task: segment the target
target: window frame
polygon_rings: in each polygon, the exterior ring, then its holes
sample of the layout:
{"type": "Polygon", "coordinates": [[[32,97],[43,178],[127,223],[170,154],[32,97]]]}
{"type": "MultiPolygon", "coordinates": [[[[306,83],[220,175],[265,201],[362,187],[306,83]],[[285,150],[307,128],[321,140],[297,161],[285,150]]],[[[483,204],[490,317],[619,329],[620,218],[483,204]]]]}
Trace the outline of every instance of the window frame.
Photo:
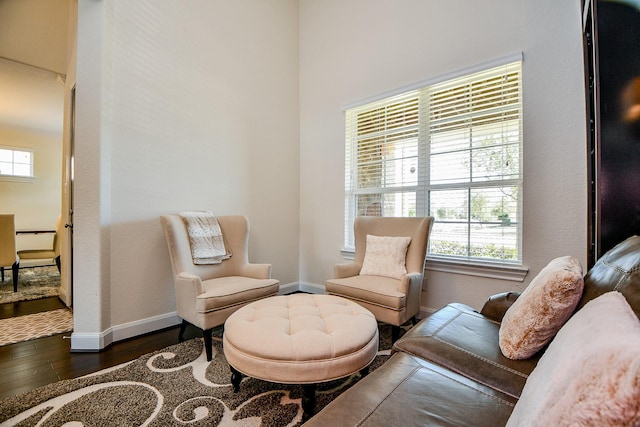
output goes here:
{"type": "Polygon", "coordinates": [[[28,175],[4,174],[0,173],[0,181],[32,182],[35,178],[35,149],[30,147],[22,147],[16,146],[0,145],[0,150],[6,150],[12,152],[12,159],[11,163],[14,167],[16,163],[15,158],[15,152],[25,152],[30,153],[30,161],[29,166],[30,170],[30,174],[28,175]]]}
{"type": "MultiPolygon", "coordinates": [[[[485,188],[505,186],[506,181],[517,188],[518,194],[517,206],[518,218],[513,218],[517,223],[516,240],[517,256],[515,260],[476,257],[468,255],[464,256],[454,256],[429,253],[428,257],[430,261],[427,265],[433,270],[491,277],[497,277],[521,281],[523,280],[527,270],[522,264],[522,195],[523,181],[522,148],[523,144],[522,127],[522,87],[523,59],[522,54],[518,53],[451,73],[376,96],[344,107],[345,115],[345,137],[349,137],[348,110],[353,114],[365,111],[373,103],[395,102],[394,99],[408,99],[412,96],[419,96],[421,106],[419,127],[420,133],[428,131],[429,124],[424,116],[428,111],[424,112],[425,92],[436,86],[463,77],[467,77],[480,72],[485,72],[497,67],[502,67],[514,63],[519,63],[518,108],[519,113],[517,130],[520,132],[517,139],[518,159],[518,170],[515,179],[500,181],[484,185],[485,188]]],[[[358,191],[351,185],[353,180],[352,169],[359,164],[352,158],[357,150],[353,148],[350,152],[350,143],[346,140],[345,161],[345,177],[344,246],[341,253],[349,259],[354,249],[352,245],[353,221],[357,215],[356,208],[358,191]]],[[[429,171],[425,172],[430,166],[430,142],[422,135],[424,141],[419,143],[419,181],[415,188],[415,199],[427,198],[429,193],[437,188],[428,181],[429,171]]],[[[470,181],[459,186],[469,190],[483,187],[482,183],[478,185],[470,181]]],[[[416,212],[417,215],[427,215],[429,207],[425,202],[423,212],[416,212]]],[[[399,186],[389,192],[407,190],[411,188],[399,186]]],[[[496,147],[505,147],[510,144],[504,141],[496,147]]],[[[358,147],[358,141],[351,141],[352,147],[358,147]]],[[[383,184],[380,188],[383,193],[388,191],[383,184]]],[[[420,210],[419,201],[416,201],[416,210],[420,210]]],[[[467,228],[466,234],[471,233],[471,229],[467,228]]],[[[355,119],[356,125],[359,119],[355,119]]],[[[446,184],[440,187],[446,188],[446,184]]],[[[355,129],[360,129],[355,125],[355,129]]]]}

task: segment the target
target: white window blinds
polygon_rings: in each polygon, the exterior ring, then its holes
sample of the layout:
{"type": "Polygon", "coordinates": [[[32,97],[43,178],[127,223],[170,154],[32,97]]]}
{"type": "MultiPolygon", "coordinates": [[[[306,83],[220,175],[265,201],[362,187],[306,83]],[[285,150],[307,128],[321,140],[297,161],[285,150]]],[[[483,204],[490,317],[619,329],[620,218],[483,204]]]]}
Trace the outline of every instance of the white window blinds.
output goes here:
{"type": "Polygon", "coordinates": [[[521,61],[421,88],[355,108],[346,110],[345,246],[353,247],[353,220],[360,215],[393,216],[434,216],[435,222],[430,239],[430,255],[460,258],[515,262],[520,261],[521,219],[521,164],[522,140],[521,61]]]}

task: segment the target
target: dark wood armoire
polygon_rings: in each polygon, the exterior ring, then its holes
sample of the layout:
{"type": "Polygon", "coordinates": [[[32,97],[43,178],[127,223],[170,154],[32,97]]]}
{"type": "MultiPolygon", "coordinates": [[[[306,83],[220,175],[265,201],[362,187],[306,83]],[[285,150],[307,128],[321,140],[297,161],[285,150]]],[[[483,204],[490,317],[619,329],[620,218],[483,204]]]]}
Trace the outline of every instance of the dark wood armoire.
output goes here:
{"type": "Polygon", "coordinates": [[[589,268],[604,253],[629,236],[640,233],[640,0],[583,0],[583,27],[585,55],[587,105],[589,196],[589,268]]]}

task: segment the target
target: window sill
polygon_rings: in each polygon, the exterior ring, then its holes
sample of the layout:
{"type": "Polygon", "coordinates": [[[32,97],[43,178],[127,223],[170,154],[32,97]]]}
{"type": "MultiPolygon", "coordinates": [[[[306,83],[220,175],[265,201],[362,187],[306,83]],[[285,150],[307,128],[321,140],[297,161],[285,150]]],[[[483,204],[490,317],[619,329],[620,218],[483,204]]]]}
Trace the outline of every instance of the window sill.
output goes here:
{"type": "Polygon", "coordinates": [[[426,270],[475,276],[496,279],[523,282],[528,272],[528,268],[521,265],[493,263],[489,262],[458,261],[454,260],[439,258],[428,257],[425,267],[426,270]]]}
{"type": "Polygon", "coordinates": [[[0,181],[22,182],[28,183],[32,183],[35,181],[35,177],[16,176],[8,175],[0,175],[0,181]]]}
{"type": "MultiPolygon", "coordinates": [[[[481,277],[504,280],[523,282],[529,270],[526,266],[511,264],[503,264],[486,262],[461,261],[434,257],[428,257],[425,267],[425,270],[456,274],[460,274],[481,277]]],[[[344,248],[341,251],[342,256],[347,260],[354,260],[354,249],[344,248]]]]}

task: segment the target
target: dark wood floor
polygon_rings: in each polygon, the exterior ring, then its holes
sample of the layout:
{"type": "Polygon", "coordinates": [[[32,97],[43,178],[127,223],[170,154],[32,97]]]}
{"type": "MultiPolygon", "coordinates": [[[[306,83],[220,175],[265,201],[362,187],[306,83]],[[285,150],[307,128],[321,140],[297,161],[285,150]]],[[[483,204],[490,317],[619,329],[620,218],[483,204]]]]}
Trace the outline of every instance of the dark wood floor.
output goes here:
{"type": "MultiPolygon", "coordinates": [[[[128,361],[150,352],[158,350],[178,342],[178,328],[176,327],[115,343],[100,352],[79,353],[70,351],[69,333],[3,346],[0,346],[0,400],[59,380],[75,378],[128,361]]],[[[16,303],[0,304],[0,319],[46,311],[64,307],[58,297],[16,303]]],[[[189,327],[185,334],[185,339],[201,336],[201,331],[194,327],[189,327]]]]}

